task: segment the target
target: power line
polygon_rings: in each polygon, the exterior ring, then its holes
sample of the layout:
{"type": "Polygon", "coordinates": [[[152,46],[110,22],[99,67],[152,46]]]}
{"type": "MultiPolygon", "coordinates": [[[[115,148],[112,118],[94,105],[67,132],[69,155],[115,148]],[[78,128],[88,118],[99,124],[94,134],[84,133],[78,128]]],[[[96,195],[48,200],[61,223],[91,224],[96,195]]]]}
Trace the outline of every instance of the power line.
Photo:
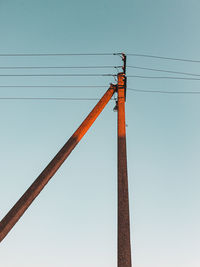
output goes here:
{"type": "Polygon", "coordinates": [[[109,68],[120,68],[123,66],[15,66],[10,67],[10,66],[8,67],[0,66],[0,69],[7,69],[5,70],[10,69],[99,69],[104,68],[102,69],[109,68]]]}
{"type": "MultiPolygon", "coordinates": [[[[58,100],[77,101],[81,101],[96,100],[100,100],[100,98],[76,98],[60,97],[0,97],[0,100],[58,100]]],[[[115,100],[113,99],[112,99],[110,100],[115,100]]]]}
{"type": "MultiPolygon", "coordinates": [[[[44,56],[111,56],[120,55],[123,53],[18,53],[7,53],[5,54],[0,54],[0,57],[32,57],[37,56],[35,57],[44,56]]],[[[191,62],[200,63],[200,60],[187,59],[179,58],[167,57],[154,55],[144,54],[132,53],[128,53],[127,56],[144,57],[162,59],[169,60],[180,61],[191,62]]]]}
{"type": "Polygon", "coordinates": [[[88,85],[81,86],[79,85],[74,85],[76,86],[72,85],[73,86],[67,85],[53,85],[55,86],[51,85],[50,86],[48,85],[40,85],[42,86],[38,85],[33,86],[31,85],[19,85],[15,86],[9,85],[1,85],[0,88],[106,88],[110,86],[88,85]]]}
{"type": "MultiPolygon", "coordinates": [[[[96,100],[100,100],[100,98],[78,98],[60,97],[0,97],[0,100],[66,100],[73,101],[96,100]]],[[[170,94],[200,94],[200,91],[174,91],[156,90],[147,90],[141,89],[127,88],[128,91],[131,91],[145,93],[153,93],[170,94]]],[[[113,99],[111,100],[116,100],[114,99],[113,99]]]]}
{"type": "Polygon", "coordinates": [[[145,67],[133,66],[126,66],[129,68],[139,69],[144,70],[155,71],[160,72],[171,73],[176,74],[180,74],[194,76],[200,76],[200,74],[197,74],[185,72],[174,71],[168,70],[158,69],[145,67]]]}
{"type": "Polygon", "coordinates": [[[0,77],[30,77],[37,76],[41,77],[43,76],[48,77],[53,76],[51,77],[59,76],[57,77],[62,76],[60,77],[65,76],[83,76],[88,77],[92,76],[97,77],[114,76],[118,76],[115,74],[1,74],[0,77]]]}
{"type": "Polygon", "coordinates": [[[110,56],[117,55],[114,53],[18,53],[20,54],[15,53],[11,54],[7,53],[8,54],[0,54],[1,57],[20,57],[20,56],[24,57],[29,56],[27,57],[31,56],[29,57],[38,56],[36,57],[43,56],[110,56]]]}
{"type": "Polygon", "coordinates": [[[200,63],[200,60],[186,59],[180,58],[166,57],[153,55],[143,54],[139,54],[134,53],[130,54],[125,54],[128,56],[143,57],[150,58],[154,58],[167,60],[180,61],[187,62],[196,63],[200,63]]]}
{"type": "Polygon", "coordinates": [[[133,75],[129,75],[126,77],[135,78],[150,79],[168,79],[183,80],[194,80],[196,81],[200,80],[200,78],[194,78],[178,77],[172,77],[168,76],[170,77],[164,76],[147,76],[133,75]]]}
{"type": "Polygon", "coordinates": [[[147,93],[154,93],[169,94],[200,94],[200,91],[173,91],[157,90],[149,90],[139,89],[127,88],[127,90],[136,92],[147,93]]]}

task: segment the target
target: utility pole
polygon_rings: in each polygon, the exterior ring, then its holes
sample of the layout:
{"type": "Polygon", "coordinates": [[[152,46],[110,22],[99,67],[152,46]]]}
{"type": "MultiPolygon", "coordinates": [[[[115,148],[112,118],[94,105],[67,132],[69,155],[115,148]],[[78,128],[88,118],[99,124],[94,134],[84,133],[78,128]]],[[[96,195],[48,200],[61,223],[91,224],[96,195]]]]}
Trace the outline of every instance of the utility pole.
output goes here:
{"type": "Polygon", "coordinates": [[[131,254],[130,233],[129,205],[128,186],[127,163],[126,140],[126,134],[125,111],[126,89],[126,55],[122,54],[123,66],[123,72],[118,73],[118,110],[118,169],[118,267],[132,267],[131,260],[131,254]]]}
{"type": "Polygon", "coordinates": [[[1,242],[28,208],[34,200],[56,172],[66,159],[79,142],[83,137],[92,125],[116,91],[116,85],[111,84],[110,87],[103,96],[94,108],[76,131],[47,166],[44,170],[27,190],[2,220],[0,223],[0,242],[1,242]]]}
{"type": "Polygon", "coordinates": [[[110,88],[106,92],[101,99],[80,126],[43,171],[12,208],[2,220],[0,223],[0,242],[1,242],[22,216],[27,209],[60,167],[67,158],[92,125],[116,91],[118,94],[117,108],[118,112],[118,245],[118,259],[117,263],[118,267],[131,267],[131,255],[130,232],[129,206],[128,187],[127,164],[126,141],[125,107],[126,95],[126,54],[121,54],[123,62],[122,72],[118,73],[118,81],[117,85],[110,85],[110,88]]]}

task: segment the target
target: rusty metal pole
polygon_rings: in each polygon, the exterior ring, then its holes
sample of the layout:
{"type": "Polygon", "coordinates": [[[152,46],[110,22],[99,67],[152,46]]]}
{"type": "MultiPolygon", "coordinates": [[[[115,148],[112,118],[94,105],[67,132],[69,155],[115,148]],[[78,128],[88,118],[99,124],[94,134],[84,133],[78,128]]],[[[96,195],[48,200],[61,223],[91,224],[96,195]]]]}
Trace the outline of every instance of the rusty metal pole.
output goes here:
{"type": "Polygon", "coordinates": [[[113,95],[116,90],[116,85],[111,85],[110,87],[87,117],[80,126],[52,160],[47,166],[44,170],[27,190],[24,194],[2,220],[0,223],[0,242],[2,241],[16,223],[20,218],[45,186],[56,172],[62,164],[72,151],[82,138],[92,125],[96,119],[102,111],[113,95]]]}
{"type": "Polygon", "coordinates": [[[131,260],[131,256],[130,233],[129,209],[128,185],[127,166],[126,141],[126,136],[125,113],[125,99],[126,79],[125,72],[118,74],[118,267],[132,267],[131,260]]]}

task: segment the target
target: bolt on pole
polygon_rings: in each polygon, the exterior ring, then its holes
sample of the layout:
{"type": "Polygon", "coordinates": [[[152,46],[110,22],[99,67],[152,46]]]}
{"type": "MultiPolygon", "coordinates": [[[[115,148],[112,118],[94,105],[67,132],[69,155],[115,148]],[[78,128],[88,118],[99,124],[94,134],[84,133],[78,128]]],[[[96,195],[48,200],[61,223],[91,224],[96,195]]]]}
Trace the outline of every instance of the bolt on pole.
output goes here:
{"type": "MultiPolygon", "coordinates": [[[[131,254],[130,233],[129,205],[128,186],[127,163],[126,140],[125,108],[126,84],[125,66],[123,72],[118,74],[118,254],[118,267],[132,267],[131,260],[131,254]]],[[[124,58],[122,53],[123,60],[124,58]]]]}
{"type": "Polygon", "coordinates": [[[47,166],[44,170],[27,190],[2,220],[0,223],[0,243],[4,239],[9,232],[21,217],[34,200],[56,172],[66,159],[79,142],[83,137],[92,125],[116,91],[116,85],[111,84],[110,88],[106,92],[94,108],[76,131],[47,166]]]}

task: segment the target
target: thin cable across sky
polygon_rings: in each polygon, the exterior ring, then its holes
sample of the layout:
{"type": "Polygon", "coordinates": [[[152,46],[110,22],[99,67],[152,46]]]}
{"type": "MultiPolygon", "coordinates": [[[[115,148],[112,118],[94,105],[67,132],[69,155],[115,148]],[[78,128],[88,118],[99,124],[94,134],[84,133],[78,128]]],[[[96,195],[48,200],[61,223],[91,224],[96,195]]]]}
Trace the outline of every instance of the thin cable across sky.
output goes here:
{"type": "Polygon", "coordinates": [[[52,56],[112,56],[117,54],[115,53],[18,53],[8,53],[6,54],[0,54],[0,57],[38,57],[43,56],[41,57],[52,56]]]}
{"type": "Polygon", "coordinates": [[[132,91],[140,93],[152,93],[167,94],[185,94],[189,95],[192,94],[190,95],[195,94],[200,94],[200,91],[177,91],[161,90],[153,90],[141,89],[127,88],[128,91],[132,91]]]}
{"type": "MultiPolygon", "coordinates": [[[[61,100],[68,101],[87,101],[100,100],[100,98],[77,98],[61,97],[0,97],[0,100],[56,100],[63,101],[61,100]]],[[[113,100],[115,99],[110,99],[113,100]]]]}
{"type": "MultiPolygon", "coordinates": [[[[61,56],[120,56],[124,53],[118,53],[114,52],[116,53],[10,53],[0,54],[0,57],[42,57],[61,56]]],[[[196,63],[200,63],[200,60],[189,59],[172,57],[162,56],[146,54],[134,53],[126,53],[125,52],[126,56],[143,57],[160,59],[178,61],[189,62],[196,63]]]]}
{"type": "Polygon", "coordinates": [[[191,76],[200,76],[200,74],[196,74],[192,73],[184,72],[169,70],[160,69],[152,68],[145,67],[135,66],[127,66],[127,68],[130,68],[144,70],[153,71],[167,73],[175,74],[179,74],[191,76]]]}
{"type": "Polygon", "coordinates": [[[160,56],[155,55],[143,54],[131,53],[129,54],[130,53],[126,54],[127,56],[142,57],[150,58],[161,59],[167,60],[178,61],[187,62],[196,63],[200,63],[200,60],[187,59],[181,58],[170,57],[160,56]]]}
{"type": "Polygon", "coordinates": [[[118,76],[115,74],[72,74],[66,73],[68,74],[0,74],[0,77],[33,77],[35,76],[44,77],[42,76],[47,77],[57,77],[61,76],[60,77],[64,76],[73,77],[77,76],[82,77],[100,77],[111,76],[109,77],[118,76]]]}
{"type": "Polygon", "coordinates": [[[11,69],[99,69],[116,68],[122,68],[122,66],[10,66],[6,67],[4,66],[0,66],[0,69],[4,70],[11,69]]]}
{"type": "Polygon", "coordinates": [[[181,77],[165,76],[150,76],[134,75],[128,75],[126,76],[130,78],[134,78],[149,79],[168,79],[183,80],[188,80],[199,81],[200,79],[200,78],[191,78],[181,77]]]}
{"type": "Polygon", "coordinates": [[[102,85],[13,85],[15,86],[11,85],[0,85],[0,88],[107,88],[110,86],[102,85]]]}

